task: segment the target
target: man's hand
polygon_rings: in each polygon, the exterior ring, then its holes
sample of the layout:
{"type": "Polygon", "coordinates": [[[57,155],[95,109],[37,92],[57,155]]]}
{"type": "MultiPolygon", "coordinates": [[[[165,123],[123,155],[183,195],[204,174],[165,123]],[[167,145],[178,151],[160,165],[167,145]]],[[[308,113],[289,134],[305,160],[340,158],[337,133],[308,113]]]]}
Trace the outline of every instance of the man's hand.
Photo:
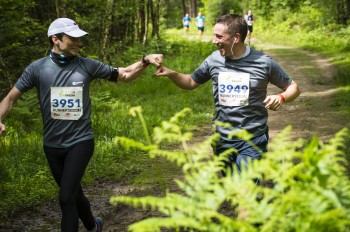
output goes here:
{"type": "Polygon", "coordinates": [[[267,96],[263,103],[265,104],[265,108],[268,109],[275,111],[279,110],[282,105],[283,102],[281,97],[278,95],[269,95],[271,96],[267,96]]]}
{"type": "Polygon", "coordinates": [[[150,54],[144,57],[145,61],[149,62],[149,63],[153,64],[157,67],[160,67],[162,65],[163,61],[163,55],[161,54],[150,54]]]}
{"type": "Polygon", "coordinates": [[[159,76],[168,76],[172,73],[173,73],[175,72],[163,66],[162,66],[158,67],[158,68],[156,72],[156,75],[159,76]]]}

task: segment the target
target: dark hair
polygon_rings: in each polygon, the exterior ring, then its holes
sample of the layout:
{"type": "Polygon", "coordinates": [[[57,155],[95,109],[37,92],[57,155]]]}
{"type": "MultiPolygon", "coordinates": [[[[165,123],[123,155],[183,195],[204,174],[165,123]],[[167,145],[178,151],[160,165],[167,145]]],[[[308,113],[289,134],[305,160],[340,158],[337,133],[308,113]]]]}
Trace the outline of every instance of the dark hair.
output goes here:
{"type": "Polygon", "coordinates": [[[228,28],[228,34],[232,36],[233,36],[237,33],[239,33],[241,36],[241,40],[244,41],[246,37],[248,28],[247,22],[245,21],[244,17],[237,14],[227,14],[220,17],[216,20],[216,23],[222,24],[227,26],[228,28]]]}
{"type": "MultiPolygon", "coordinates": [[[[63,38],[64,33],[57,33],[59,34],[55,34],[57,38],[61,41],[62,41],[62,36],[63,38]]],[[[52,36],[49,37],[49,42],[51,45],[52,47],[54,44],[52,40],[52,36]]]]}

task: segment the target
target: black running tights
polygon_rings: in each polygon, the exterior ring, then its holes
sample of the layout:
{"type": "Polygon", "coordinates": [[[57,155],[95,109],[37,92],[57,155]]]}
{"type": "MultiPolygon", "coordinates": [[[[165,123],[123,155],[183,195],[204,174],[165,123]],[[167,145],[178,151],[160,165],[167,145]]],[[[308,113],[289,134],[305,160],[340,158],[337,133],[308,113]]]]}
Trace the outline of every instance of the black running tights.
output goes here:
{"type": "Polygon", "coordinates": [[[44,146],[44,150],[52,173],[55,180],[59,186],[59,202],[62,213],[61,224],[61,232],[78,232],[79,218],[81,219],[86,229],[91,231],[95,226],[95,220],[92,214],[89,200],[87,198],[84,194],[80,183],[86,168],[94,152],[94,139],[77,143],[67,148],[53,148],[44,146]]]}

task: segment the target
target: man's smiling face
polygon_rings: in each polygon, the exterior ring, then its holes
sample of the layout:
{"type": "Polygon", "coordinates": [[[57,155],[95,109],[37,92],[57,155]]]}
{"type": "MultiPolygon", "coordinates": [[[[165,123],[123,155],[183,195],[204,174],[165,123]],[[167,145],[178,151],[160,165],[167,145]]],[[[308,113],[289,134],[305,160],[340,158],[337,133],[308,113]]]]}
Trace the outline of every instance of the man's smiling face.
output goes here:
{"type": "Polygon", "coordinates": [[[234,43],[234,37],[230,36],[228,32],[227,31],[228,27],[227,26],[223,24],[217,23],[214,27],[214,35],[213,42],[218,48],[222,56],[230,57],[234,54],[232,54],[232,50],[234,43]]]}

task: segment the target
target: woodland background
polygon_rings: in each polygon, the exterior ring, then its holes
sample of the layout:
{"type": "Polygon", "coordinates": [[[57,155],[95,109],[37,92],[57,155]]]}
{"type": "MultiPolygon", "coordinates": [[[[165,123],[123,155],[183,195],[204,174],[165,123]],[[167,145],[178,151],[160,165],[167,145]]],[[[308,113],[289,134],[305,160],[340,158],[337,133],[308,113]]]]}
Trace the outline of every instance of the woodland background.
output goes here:
{"type": "MultiPolygon", "coordinates": [[[[310,0],[306,1],[296,0],[181,0],[89,0],[85,1],[65,0],[0,0],[0,98],[4,97],[13,86],[27,65],[35,60],[48,54],[50,47],[47,36],[47,28],[53,20],[59,17],[68,17],[74,19],[83,30],[90,33],[84,38],[80,56],[95,58],[115,66],[125,66],[139,60],[143,54],[158,53],[164,54],[166,66],[187,73],[192,72],[215,48],[212,44],[199,38],[193,21],[199,10],[207,18],[205,36],[210,38],[213,23],[218,16],[229,13],[245,14],[251,8],[255,17],[255,23],[253,37],[267,43],[278,43],[313,51],[329,57],[338,70],[335,81],[339,89],[333,104],[335,108],[349,115],[350,95],[350,26],[350,0],[310,0]],[[187,36],[182,29],[182,18],[187,11],[193,19],[187,36]]],[[[155,67],[149,67],[143,76],[130,84],[114,84],[96,81],[91,87],[91,97],[93,105],[92,118],[96,144],[95,154],[84,177],[84,184],[92,184],[96,179],[113,178],[125,181],[130,180],[139,174],[134,182],[151,177],[149,170],[150,161],[135,150],[125,150],[112,141],[117,135],[144,141],[143,128],[128,115],[129,109],[134,106],[142,105],[147,125],[151,128],[186,107],[191,106],[194,116],[182,119],[181,125],[189,130],[211,120],[213,109],[210,84],[192,92],[180,90],[166,79],[154,78],[155,67]]],[[[7,127],[7,135],[0,138],[0,218],[9,217],[19,210],[37,205],[47,200],[56,198],[57,187],[52,178],[42,151],[42,124],[35,89],[24,96],[4,121],[7,127]]]]}
{"type": "Polygon", "coordinates": [[[69,17],[78,22],[79,26],[90,33],[85,41],[85,46],[82,51],[82,55],[93,57],[108,63],[123,64],[122,52],[136,44],[159,43],[166,28],[182,28],[181,20],[186,11],[193,19],[200,10],[206,18],[208,29],[218,16],[229,13],[245,14],[248,9],[253,9],[253,13],[256,17],[257,23],[263,21],[271,22],[279,28],[294,29],[301,27],[305,30],[311,30],[319,28],[328,28],[329,32],[336,31],[347,26],[350,18],[350,0],[329,1],[325,0],[240,0],[121,0],[88,0],[84,1],[66,0],[1,0],[0,10],[1,16],[0,25],[0,97],[4,96],[11,87],[27,65],[32,61],[47,54],[50,48],[46,36],[47,28],[53,20],[59,17],[69,17]],[[283,23],[298,15],[288,26],[283,23]]]}

